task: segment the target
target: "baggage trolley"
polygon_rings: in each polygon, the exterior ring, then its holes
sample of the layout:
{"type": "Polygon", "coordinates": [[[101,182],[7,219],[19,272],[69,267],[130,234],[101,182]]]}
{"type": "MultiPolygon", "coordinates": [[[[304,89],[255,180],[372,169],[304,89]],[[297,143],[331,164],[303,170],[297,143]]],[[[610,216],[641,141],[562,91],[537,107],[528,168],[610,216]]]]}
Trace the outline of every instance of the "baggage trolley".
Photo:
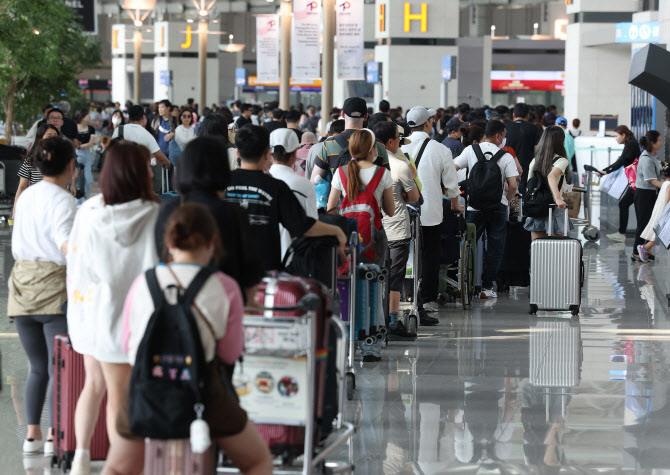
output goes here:
{"type": "Polygon", "coordinates": [[[349,244],[345,252],[350,257],[349,261],[348,276],[343,279],[339,279],[337,284],[338,294],[335,302],[340,302],[340,312],[342,324],[349,327],[348,334],[344,344],[346,348],[345,358],[346,362],[343,371],[346,387],[346,395],[348,400],[352,400],[356,385],[355,376],[354,360],[356,349],[356,317],[355,313],[356,303],[356,271],[358,263],[358,247],[359,237],[357,232],[352,232],[349,240],[349,244]]]}
{"type": "MultiPolygon", "coordinates": [[[[317,422],[314,418],[317,401],[316,386],[316,326],[317,310],[320,304],[319,298],[313,294],[308,294],[294,307],[250,307],[246,309],[243,323],[245,334],[245,362],[237,367],[235,382],[241,405],[247,412],[250,420],[257,424],[304,427],[304,452],[302,456],[290,459],[282,458],[276,459],[273,473],[308,475],[312,473],[324,473],[327,467],[341,466],[343,470],[353,470],[351,459],[344,465],[326,462],[326,458],[338,447],[350,439],[355,430],[353,424],[343,421],[341,407],[337,420],[338,428],[316,447],[317,422]],[[279,316],[287,312],[300,312],[300,316],[288,317],[279,316]],[[251,371],[245,371],[244,367],[251,367],[251,371]]],[[[217,468],[217,473],[239,473],[239,469],[225,465],[225,456],[224,463],[217,468]]],[[[338,391],[344,392],[344,378],[339,381],[338,391]]],[[[338,340],[338,348],[342,347],[343,335],[341,331],[338,340]]],[[[337,328],[344,328],[340,321],[337,328]]],[[[335,316],[330,320],[339,321],[335,316]]]]}
{"type": "Polygon", "coordinates": [[[419,210],[411,206],[407,206],[410,216],[411,248],[411,269],[407,269],[405,280],[412,280],[411,289],[411,294],[407,300],[411,300],[410,305],[401,303],[400,309],[403,313],[404,323],[405,327],[409,333],[417,334],[419,313],[418,302],[420,272],[421,242],[421,234],[420,215],[419,210]]]}
{"type": "MultiPolygon", "coordinates": [[[[573,219],[573,224],[576,226],[584,226],[582,234],[586,240],[593,242],[598,241],[600,237],[600,232],[599,228],[595,227],[592,222],[592,191],[593,187],[596,183],[593,182],[593,173],[598,173],[599,171],[591,165],[584,165],[584,169],[586,173],[584,188],[575,187],[574,191],[582,192],[584,195],[584,219],[573,219]]],[[[593,159],[593,149],[590,153],[593,159]]]]}

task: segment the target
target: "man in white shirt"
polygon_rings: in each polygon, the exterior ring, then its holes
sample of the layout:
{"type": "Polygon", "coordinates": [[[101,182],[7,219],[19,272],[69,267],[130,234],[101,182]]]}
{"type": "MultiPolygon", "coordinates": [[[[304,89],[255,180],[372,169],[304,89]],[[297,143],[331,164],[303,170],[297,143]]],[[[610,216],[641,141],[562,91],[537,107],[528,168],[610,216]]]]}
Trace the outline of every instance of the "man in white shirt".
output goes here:
{"type": "Polygon", "coordinates": [[[47,117],[49,113],[53,108],[53,105],[48,104],[43,107],[42,111],[43,117],[34,122],[26,135],[26,139],[28,143],[28,149],[30,149],[36,138],[36,133],[38,128],[41,123],[46,123],[47,117]]]}
{"type": "MultiPolygon", "coordinates": [[[[446,195],[451,201],[451,209],[458,213],[462,213],[462,206],[457,202],[460,195],[456,170],[454,166],[451,151],[439,142],[431,140],[429,134],[433,128],[435,110],[416,105],[407,113],[407,122],[412,132],[410,137],[411,143],[402,147],[402,151],[414,157],[419,179],[422,184],[422,193],[424,202],[421,208],[421,229],[423,237],[422,260],[422,281],[421,296],[424,303],[423,308],[427,311],[438,312],[437,298],[439,280],[440,250],[440,225],[443,220],[443,187],[446,191],[446,195]]],[[[420,324],[438,324],[438,319],[421,315],[420,324]]]]}
{"type": "MultiPolygon", "coordinates": [[[[270,135],[270,146],[272,150],[273,164],[270,168],[269,172],[271,176],[286,183],[305,211],[308,217],[318,220],[318,214],[316,206],[316,194],[314,186],[308,179],[295,174],[293,168],[296,158],[296,151],[300,145],[297,136],[292,129],[283,128],[274,130],[270,135]]],[[[292,241],[289,233],[280,223],[281,249],[282,260],[292,241]]]]}
{"type": "Polygon", "coordinates": [[[468,199],[473,205],[468,207],[466,217],[468,223],[475,223],[477,230],[477,239],[481,238],[485,230],[487,235],[487,248],[485,270],[482,276],[482,290],[481,297],[486,299],[497,298],[497,294],[493,290],[493,284],[499,271],[505,244],[509,202],[513,200],[517,193],[517,179],[519,175],[514,158],[500,149],[505,139],[507,131],[503,122],[493,120],[488,122],[485,133],[486,139],[481,143],[468,146],[455,161],[456,170],[468,168],[470,178],[468,186],[468,199]],[[480,175],[475,169],[475,165],[480,170],[484,170],[486,165],[481,160],[496,160],[500,171],[501,180],[499,188],[496,184],[491,185],[488,181],[479,179],[480,175]],[[485,196],[487,190],[500,190],[500,199],[495,196],[485,196]],[[477,146],[481,152],[478,158],[477,146]],[[476,180],[473,176],[473,172],[477,175],[476,180]]]}

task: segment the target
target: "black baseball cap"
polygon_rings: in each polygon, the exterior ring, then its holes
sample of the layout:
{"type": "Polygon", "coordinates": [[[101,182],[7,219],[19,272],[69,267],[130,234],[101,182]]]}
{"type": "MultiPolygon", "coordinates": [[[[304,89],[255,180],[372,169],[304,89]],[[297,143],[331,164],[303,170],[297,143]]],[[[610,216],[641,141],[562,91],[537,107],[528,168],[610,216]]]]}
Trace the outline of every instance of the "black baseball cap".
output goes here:
{"type": "Polygon", "coordinates": [[[454,117],[448,121],[445,127],[445,129],[449,132],[451,132],[455,130],[459,130],[463,124],[463,123],[458,117],[454,117]]]}
{"type": "Polygon", "coordinates": [[[368,112],[367,104],[365,100],[359,97],[353,97],[347,99],[344,104],[343,111],[346,116],[353,118],[365,118],[368,112]]]}

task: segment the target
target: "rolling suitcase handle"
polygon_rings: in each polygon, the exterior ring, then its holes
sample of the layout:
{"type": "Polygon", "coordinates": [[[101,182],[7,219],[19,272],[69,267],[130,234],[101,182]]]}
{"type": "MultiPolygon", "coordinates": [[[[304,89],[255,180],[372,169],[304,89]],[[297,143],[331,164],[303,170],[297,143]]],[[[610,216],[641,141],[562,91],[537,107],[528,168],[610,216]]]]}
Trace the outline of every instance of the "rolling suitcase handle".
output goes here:
{"type": "Polygon", "coordinates": [[[169,186],[169,170],[165,168],[162,168],[162,179],[161,194],[164,194],[169,192],[170,191],[169,186]]]}
{"type": "MultiPolygon", "coordinates": [[[[553,210],[554,208],[558,209],[556,204],[554,203],[549,205],[548,228],[548,236],[553,236],[553,210]]],[[[566,237],[569,227],[569,216],[566,209],[564,217],[564,234],[566,237]]]]}

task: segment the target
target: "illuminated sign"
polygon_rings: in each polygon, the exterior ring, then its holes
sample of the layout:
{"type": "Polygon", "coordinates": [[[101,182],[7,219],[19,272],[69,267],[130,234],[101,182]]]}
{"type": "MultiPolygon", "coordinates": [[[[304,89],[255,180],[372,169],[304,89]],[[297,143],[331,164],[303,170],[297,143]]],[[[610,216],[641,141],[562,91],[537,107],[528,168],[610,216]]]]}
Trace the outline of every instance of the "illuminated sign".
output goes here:
{"type": "Polygon", "coordinates": [[[386,30],[386,4],[380,2],[379,7],[379,32],[385,32],[386,30]]]}
{"type": "Polygon", "coordinates": [[[367,83],[375,84],[380,82],[380,62],[367,62],[367,70],[366,77],[367,83]]]}
{"type": "Polygon", "coordinates": [[[491,91],[561,91],[565,89],[565,72],[561,71],[491,71],[491,91]]]}
{"type": "Polygon", "coordinates": [[[191,25],[187,25],[186,30],[186,37],[185,42],[180,45],[182,49],[188,49],[191,47],[192,43],[192,27],[191,25]]]}
{"type": "Polygon", "coordinates": [[[244,86],[246,83],[246,69],[244,68],[236,68],[235,71],[235,85],[238,86],[244,86]]]}
{"type": "Polygon", "coordinates": [[[427,3],[421,3],[421,12],[417,14],[411,13],[411,3],[404,3],[404,32],[411,32],[411,21],[421,21],[421,32],[423,33],[427,32],[427,3]]]}
{"type": "Polygon", "coordinates": [[[113,49],[117,49],[119,48],[118,37],[119,30],[117,29],[113,29],[112,32],[112,47],[113,49]]]}
{"type": "Polygon", "coordinates": [[[653,22],[631,23],[616,23],[616,43],[657,43],[659,40],[659,22],[653,22]]]}

